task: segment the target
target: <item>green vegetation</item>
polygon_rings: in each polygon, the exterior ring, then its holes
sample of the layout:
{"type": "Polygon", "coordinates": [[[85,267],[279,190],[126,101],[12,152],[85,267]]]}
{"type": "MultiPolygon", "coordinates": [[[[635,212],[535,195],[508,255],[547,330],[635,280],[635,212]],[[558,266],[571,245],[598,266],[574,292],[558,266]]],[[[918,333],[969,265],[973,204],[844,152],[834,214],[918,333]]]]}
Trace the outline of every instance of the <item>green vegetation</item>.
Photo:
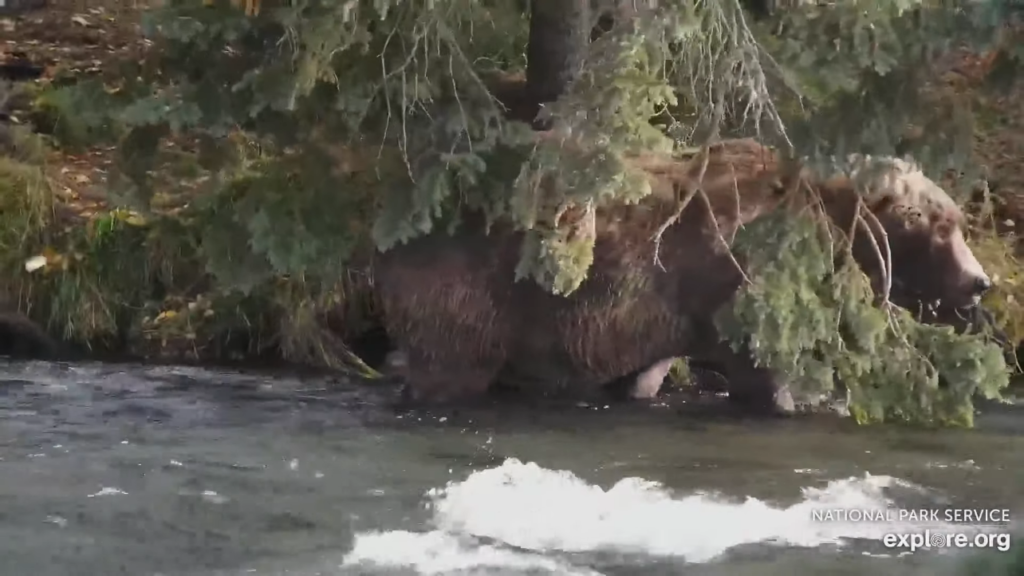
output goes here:
{"type": "Polygon", "coordinates": [[[776,215],[758,221],[740,232],[733,247],[748,256],[748,271],[756,280],[742,291],[733,307],[721,311],[719,324],[729,339],[741,343],[754,326],[751,348],[758,362],[790,374],[790,386],[799,397],[830,390],[834,375],[847,385],[851,413],[858,422],[899,421],[919,422],[932,420],[951,425],[972,425],[973,419],[971,396],[977,393],[994,400],[1007,384],[1006,366],[1000,348],[991,345],[977,346],[977,337],[954,334],[952,328],[919,324],[904,310],[863,305],[873,297],[869,279],[853,263],[834,270],[829,239],[813,219],[776,215]],[[940,374],[949,385],[940,387],[940,374]]]}
{"type": "MultiPolygon", "coordinates": [[[[600,205],[639,201],[651,191],[645,176],[625,162],[630,154],[691,150],[717,138],[751,135],[824,169],[848,153],[893,154],[912,126],[924,132],[910,147],[931,173],[970,167],[972,117],[967,107],[941,107],[943,92],[929,87],[942,49],[961,42],[979,53],[990,49],[1005,18],[1002,3],[881,0],[792,8],[758,23],[737,2],[670,1],[632,13],[618,3],[616,25],[582,48],[586,61],[572,83],[553,87],[551,78],[527,81],[524,95],[553,90],[562,95],[543,112],[552,129],[542,139],[498,101],[490,88],[526,70],[527,42],[570,42],[564,28],[543,31],[518,0],[352,1],[265,2],[241,7],[226,1],[184,0],[142,12],[143,33],[154,43],[144,56],[68,86],[45,85],[32,94],[34,121],[46,131],[48,143],[69,154],[110,142],[117,146],[102,202],[89,209],[63,197],[45,151],[0,162],[0,219],[12,222],[0,232],[7,298],[55,332],[85,345],[170,359],[278,356],[308,364],[371,372],[345,345],[349,338],[374,322],[371,253],[457,223],[459,210],[469,206],[528,232],[516,274],[563,295],[577,289],[593,260],[593,235],[577,233],[600,205]],[[24,263],[36,255],[46,256],[46,267],[27,273],[24,263]]],[[[851,388],[852,410],[860,421],[896,420],[971,425],[973,394],[997,397],[1008,376],[998,349],[979,338],[919,325],[905,314],[873,306],[871,290],[857,270],[831,270],[832,253],[815,222],[767,219],[738,237],[736,249],[748,253],[752,282],[720,318],[724,333],[735,343],[753,337],[759,361],[794,374],[802,391],[828,391],[836,374],[851,388]]],[[[1010,244],[979,224],[974,237],[983,259],[1000,262],[1002,278],[1020,277],[1010,244]]],[[[1002,324],[1020,336],[1015,285],[995,294],[1002,324]]],[[[586,15],[587,0],[547,0],[566,17],[586,15]]],[[[995,70],[1007,78],[1020,56],[1007,52],[995,70]]],[[[19,148],[36,146],[38,137],[21,134],[19,148]]]]}

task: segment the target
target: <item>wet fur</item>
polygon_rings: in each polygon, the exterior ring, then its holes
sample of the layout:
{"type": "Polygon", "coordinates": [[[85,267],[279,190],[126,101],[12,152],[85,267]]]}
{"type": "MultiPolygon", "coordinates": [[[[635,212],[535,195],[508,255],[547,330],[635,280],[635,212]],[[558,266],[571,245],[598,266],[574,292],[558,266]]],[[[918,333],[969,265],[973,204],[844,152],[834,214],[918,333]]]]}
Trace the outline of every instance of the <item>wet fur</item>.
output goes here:
{"type": "MultiPolygon", "coordinates": [[[[530,280],[516,282],[513,276],[523,235],[500,223],[487,234],[481,217],[470,214],[454,236],[438,231],[380,254],[374,266],[388,332],[408,358],[404,371],[408,400],[419,402],[463,401],[482,396],[496,379],[530,393],[588,398],[601,391],[601,385],[645,370],[675,356],[707,358],[727,367],[731,396],[744,403],[762,406],[776,405],[777,378],[754,365],[745,351],[735,352],[720,343],[712,321],[713,312],[728,302],[744,280],[726,247],[739,226],[781,206],[791,210],[825,210],[837,235],[853,229],[859,197],[850,178],[833,178],[810,188],[805,170],[784,165],[773,152],[752,140],[731,140],[691,158],[639,157],[632,161],[649,174],[654,193],[638,205],[604,209],[597,213],[595,258],[587,279],[570,297],[553,296],[530,280]],[[676,222],[664,232],[656,264],[654,238],[661,226],[677,212],[678,201],[699,189],[676,222]]],[[[894,185],[868,198],[868,206],[888,228],[896,225],[897,206],[913,205],[929,222],[948,222],[957,214],[944,199],[894,185]]],[[[878,277],[879,259],[865,250],[866,234],[856,235],[855,256],[868,273],[878,277]]],[[[898,242],[929,235],[928,229],[899,222],[898,242]]]]}
{"type": "Polygon", "coordinates": [[[9,313],[0,313],[0,355],[21,359],[48,359],[55,358],[59,353],[59,345],[37,324],[23,314],[7,312],[9,313]]]}

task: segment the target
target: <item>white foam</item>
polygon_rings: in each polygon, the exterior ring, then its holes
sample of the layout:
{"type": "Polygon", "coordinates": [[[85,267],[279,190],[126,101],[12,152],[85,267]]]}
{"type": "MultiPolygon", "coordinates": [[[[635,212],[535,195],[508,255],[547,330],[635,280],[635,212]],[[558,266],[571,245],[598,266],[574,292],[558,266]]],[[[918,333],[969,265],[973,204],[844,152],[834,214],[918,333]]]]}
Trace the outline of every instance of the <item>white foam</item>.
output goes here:
{"type": "Polygon", "coordinates": [[[804,547],[841,546],[853,539],[880,539],[885,533],[927,529],[940,530],[953,528],[943,523],[871,522],[823,522],[815,520],[813,511],[828,509],[885,511],[894,507],[884,491],[888,488],[918,489],[913,484],[888,476],[868,476],[830,481],[823,487],[802,489],[802,498],[793,505],[778,505],[752,498],[739,500],[708,493],[675,494],[659,484],[638,478],[624,478],[607,490],[587,482],[566,471],[554,471],[510,458],[497,467],[472,473],[464,480],[428,492],[426,505],[432,512],[432,530],[420,533],[402,531],[357,533],[352,551],[344,558],[345,565],[368,564],[395,567],[411,567],[423,575],[490,566],[533,568],[566,575],[566,568],[546,565],[555,560],[543,554],[606,551],[662,557],[681,557],[690,562],[708,562],[739,545],[759,543],[804,547]],[[487,539],[487,544],[479,544],[476,538],[487,539]]]}
{"type": "Polygon", "coordinates": [[[116,487],[102,487],[100,490],[86,496],[90,498],[102,496],[119,495],[124,495],[128,493],[116,487]]]}
{"type": "Polygon", "coordinates": [[[514,570],[535,573],[540,570],[566,576],[602,576],[592,570],[573,567],[565,563],[539,554],[501,548],[491,545],[482,544],[441,531],[418,533],[402,531],[364,533],[357,535],[354,549],[343,559],[343,567],[367,564],[392,567],[414,567],[418,573],[426,575],[438,575],[492,569],[514,570]]]}

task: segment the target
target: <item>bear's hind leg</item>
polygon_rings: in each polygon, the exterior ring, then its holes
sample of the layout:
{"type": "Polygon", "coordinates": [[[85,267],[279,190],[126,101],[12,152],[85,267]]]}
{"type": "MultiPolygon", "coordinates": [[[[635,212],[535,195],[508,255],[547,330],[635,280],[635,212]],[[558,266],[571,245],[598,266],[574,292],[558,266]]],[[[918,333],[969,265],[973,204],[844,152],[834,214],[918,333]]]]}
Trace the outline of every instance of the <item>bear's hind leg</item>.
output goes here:
{"type": "Polygon", "coordinates": [[[661,360],[646,368],[640,369],[618,378],[602,386],[603,400],[609,400],[617,402],[624,402],[632,400],[651,400],[657,397],[670,370],[676,359],[674,357],[661,360]]]}
{"type": "Polygon", "coordinates": [[[429,360],[420,354],[410,353],[403,371],[404,381],[402,392],[402,403],[421,405],[434,405],[467,403],[481,399],[487,394],[501,367],[501,363],[494,361],[489,362],[485,361],[458,363],[443,363],[429,360]]]}
{"type": "Polygon", "coordinates": [[[677,358],[667,358],[656,363],[649,368],[640,372],[637,376],[634,384],[630,393],[630,398],[637,399],[652,399],[656,398],[664,382],[677,358]]]}

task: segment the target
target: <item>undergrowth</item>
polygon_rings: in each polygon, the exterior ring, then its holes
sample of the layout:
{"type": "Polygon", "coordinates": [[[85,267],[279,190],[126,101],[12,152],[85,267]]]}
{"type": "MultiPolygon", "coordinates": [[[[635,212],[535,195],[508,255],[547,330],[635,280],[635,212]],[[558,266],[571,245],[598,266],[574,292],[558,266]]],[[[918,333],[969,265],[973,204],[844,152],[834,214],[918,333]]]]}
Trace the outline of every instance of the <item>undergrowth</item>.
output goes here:
{"type": "MultiPolygon", "coordinates": [[[[993,288],[984,296],[982,303],[993,316],[995,327],[1006,336],[1009,355],[1015,357],[1015,349],[1024,339],[1024,265],[1021,261],[1020,239],[1015,227],[1015,218],[1006,218],[1007,214],[1000,214],[1000,203],[1004,200],[984,190],[984,195],[967,204],[969,228],[967,239],[972,251],[993,280],[993,288]]],[[[1022,369],[1017,359],[1013,367],[1016,373],[1021,373],[1022,369]]]]}
{"type": "MultiPolygon", "coordinates": [[[[1016,252],[1016,234],[997,235],[992,229],[976,229],[969,240],[969,245],[994,282],[992,290],[983,298],[982,303],[994,318],[995,326],[1005,334],[1008,345],[1014,348],[1024,340],[1024,268],[1016,252]]],[[[1014,367],[1018,373],[1021,369],[1019,365],[1014,367]]]]}
{"type": "MultiPolygon", "coordinates": [[[[353,330],[368,327],[376,313],[367,274],[347,269],[337,283],[271,274],[259,276],[245,290],[216,281],[217,264],[202,241],[223,224],[212,211],[232,207],[237,186],[230,184],[217,188],[205,202],[182,202],[174,209],[144,214],[121,208],[105,208],[94,214],[76,210],[73,204],[56,196],[46,163],[47,138],[18,128],[13,131],[16,138],[0,159],[0,307],[25,313],[55,336],[94,353],[121,354],[162,361],[225,361],[264,358],[335,369],[353,370],[367,376],[377,376],[345,345],[353,330]]],[[[193,176],[197,169],[195,155],[181,153],[175,168],[193,176]]]]}
{"type": "MultiPolygon", "coordinates": [[[[24,251],[39,248],[45,244],[50,233],[50,224],[53,219],[53,197],[41,165],[18,160],[16,155],[0,156],[0,273],[3,279],[0,283],[0,304],[30,309],[33,303],[31,286],[23,275],[24,251]]],[[[11,147],[25,147],[29,141],[27,135],[19,130],[12,130],[11,137],[15,139],[11,147]]]]}

